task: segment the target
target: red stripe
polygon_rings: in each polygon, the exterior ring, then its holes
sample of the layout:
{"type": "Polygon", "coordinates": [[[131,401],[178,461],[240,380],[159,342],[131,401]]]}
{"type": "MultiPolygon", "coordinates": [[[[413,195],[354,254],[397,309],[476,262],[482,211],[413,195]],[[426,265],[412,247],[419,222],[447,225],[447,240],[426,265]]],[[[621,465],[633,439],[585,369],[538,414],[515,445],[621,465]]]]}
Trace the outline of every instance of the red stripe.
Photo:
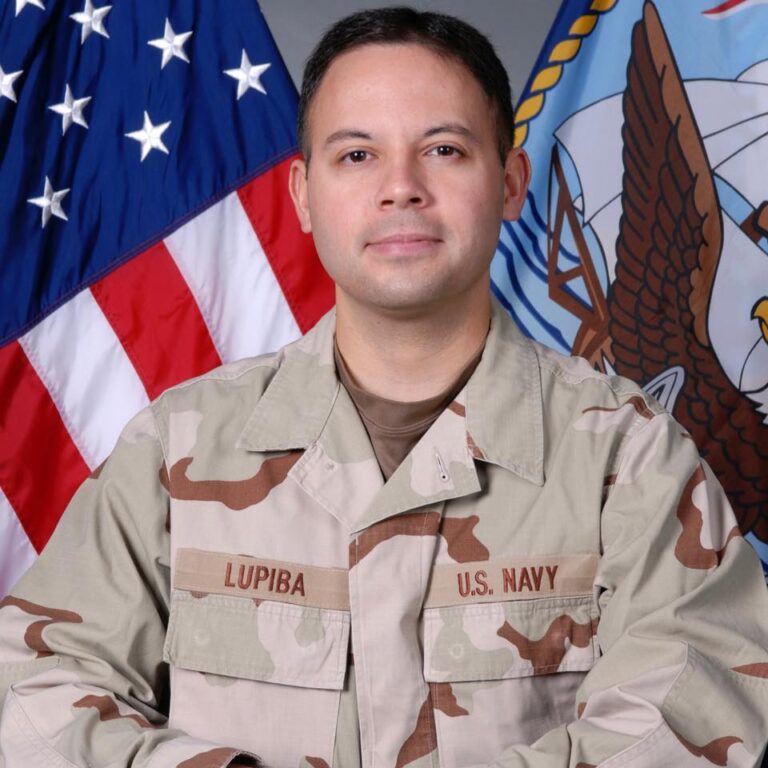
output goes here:
{"type": "Polygon", "coordinates": [[[47,542],[71,497],[90,471],[70,436],[53,401],[18,342],[12,342],[0,349],[0,380],[2,387],[0,394],[0,484],[35,549],[40,552],[47,542]]]}
{"type": "Polygon", "coordinates": [[[194,297],[165,245],[161,241],[90,287],[94,297],[110,323],[142,381],[150,398],[154,399],[167,388],[189,378],[199,375],[222,364],[194,297]]]}
{"type": "Polygon", "coordinates": [[[726,0],[717,6],[708,10],[702,11],[702,15],[713,15],[723,13],[736,7],[744,3],[747,0],[726,0]]]}
{"type": "Polygon", "coordinates": [[[290,164],[293,158],[288,158],[237,191],[245,211],[258,237],[288,304],[302,333],[307,332],[334,304],[334,286],[318,259],[311,237],[301,231],[288,191],[288,179],[290,164]]]}

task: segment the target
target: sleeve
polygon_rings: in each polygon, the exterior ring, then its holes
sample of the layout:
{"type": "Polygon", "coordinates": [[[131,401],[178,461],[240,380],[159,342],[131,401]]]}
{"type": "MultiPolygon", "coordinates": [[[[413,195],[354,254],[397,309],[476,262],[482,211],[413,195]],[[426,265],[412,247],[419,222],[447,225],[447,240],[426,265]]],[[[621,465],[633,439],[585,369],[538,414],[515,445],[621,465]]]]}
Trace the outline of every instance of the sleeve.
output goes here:
{"type": "Polygon", "coordinates": [[[681,426],[665,412],[644,421],[644,425],[626,440],[602,510],[601,523],[602,551],[595,587],[600,616],[597,634],[601,656],[580,685],[574,721],[547,733],[533,745],[513,747],[491,764],[502,768],[609,768],[709,767],[746,768],[759,765],[768,740],[768,592],[753,548],[741,537],[734,515],[719,483],[681,426]]]}
{"type": "Polygon", "coordinates": [[[256,757],[229,746],[204,741],[167,727],[165,714],[169,693],[167,667],[161,659],[169,605],[169,500],[161,479],[165,463],[153,412],[147,408],[126,427],[109,459],[86,480],[74,497],[42,555],[0,604],[0,768],[96,766],[150,768],[220,768],[229,765],[260,765],[256,757]]]}

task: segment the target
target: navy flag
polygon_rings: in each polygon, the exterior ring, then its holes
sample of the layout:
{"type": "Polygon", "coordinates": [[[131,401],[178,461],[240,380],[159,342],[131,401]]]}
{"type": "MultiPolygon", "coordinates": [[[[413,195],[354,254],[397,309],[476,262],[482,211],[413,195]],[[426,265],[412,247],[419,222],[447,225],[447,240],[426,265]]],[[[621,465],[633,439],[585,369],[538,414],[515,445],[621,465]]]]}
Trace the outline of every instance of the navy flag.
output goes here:
{"type": "Polygon", "coordinates": [[[518,222],[504,224],[492,271],[494,291],[528,335],[562,352],[583,355],[598,369],[637,380],[684,424],[727,492],[744,535],[754,545],[768,573],[768,185],[764,171],[768,163],[768,7],[755,0],[733,0],[717,5],[694,0],[658,3],[647,0],[574,0],[563,3],[518,107],[516,143],[532,155],[533,177],[525,213],[518,222]]]}

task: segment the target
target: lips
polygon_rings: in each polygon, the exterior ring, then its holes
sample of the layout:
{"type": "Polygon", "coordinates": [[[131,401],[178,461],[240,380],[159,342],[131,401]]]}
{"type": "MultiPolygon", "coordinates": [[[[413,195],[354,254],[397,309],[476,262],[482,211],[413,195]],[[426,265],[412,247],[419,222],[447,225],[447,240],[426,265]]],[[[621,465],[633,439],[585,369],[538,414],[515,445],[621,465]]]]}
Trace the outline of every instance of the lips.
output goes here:
{"type": "Polygon", "coordinates": [[[407,255],[423,253],[431,250],[442,240],[427,233],[409,232],[394,234],[371,241],[366,245],[377,253],[392,255],[407,255]]]}
{"type": "Polygon", "coordinates": [[[392,243],[401,243],[427,241],[437,242],[438,238],[426,233],[399,233],[375,240],[370,243],[374,245],[392,243]]]}

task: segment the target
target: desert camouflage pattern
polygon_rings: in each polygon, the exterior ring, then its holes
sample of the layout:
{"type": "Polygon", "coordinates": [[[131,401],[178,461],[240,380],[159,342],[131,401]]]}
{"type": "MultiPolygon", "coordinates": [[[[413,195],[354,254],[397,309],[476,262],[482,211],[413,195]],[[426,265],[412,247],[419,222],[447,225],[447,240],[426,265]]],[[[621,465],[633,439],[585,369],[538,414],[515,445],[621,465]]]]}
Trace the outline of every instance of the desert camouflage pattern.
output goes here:
{"type": "Polygon", "coordinates": [[[230,365],[167,392],[129,424],[109,460],[82,486],[40,559],[0,604],[0,767],[58,767],[221,768],[232,763],[292,768],[560,768],[673,766],[746,768],[758,764],[768,739],[768,596],[755,555],[742,538],[722,490],[683,429],[630,381],[598,375],[582,360],[563,358],[523,338],[497,306],[483,357],[471,379],[386,483],[383,479],[364,428],[334,370],[332,313],[300,341],[272,355],[230,365]]]}

